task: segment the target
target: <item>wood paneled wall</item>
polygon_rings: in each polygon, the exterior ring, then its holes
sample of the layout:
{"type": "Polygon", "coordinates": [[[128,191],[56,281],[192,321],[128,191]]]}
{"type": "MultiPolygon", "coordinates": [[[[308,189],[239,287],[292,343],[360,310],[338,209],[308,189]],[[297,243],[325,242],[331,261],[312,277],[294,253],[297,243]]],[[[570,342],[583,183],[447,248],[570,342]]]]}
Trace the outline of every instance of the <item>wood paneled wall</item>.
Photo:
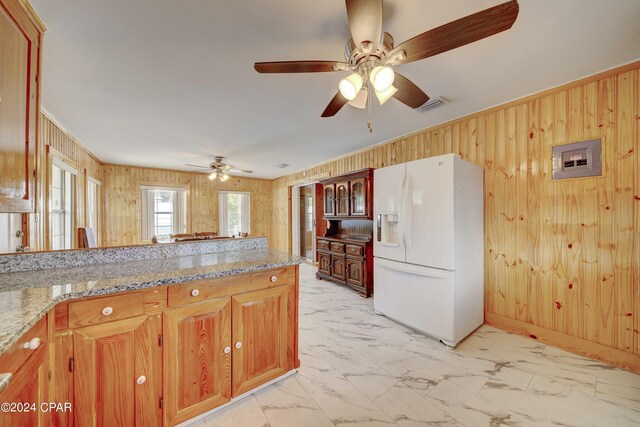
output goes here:
{"type": "Polygon", "coordinates": [[[103,179],[102,163],[78,141],[45,113],[41,111],[39,123],[38,156],[37,199],[37,210],[35,215],[29,215],[30,250],[47,250],[48,221],[46,193],[48,162],[47,147],[51,147],[71,162],[78,171],[75,188],[76,200],[76,227],[84,227],[86,223],[86,201],[84,196],[86,192],[86,175],[90,176],[100,181],[103,179]]]}
{"type": "Polygon", "coordinates": [[[485,171],[485,300],[487,321],[530,335],[545,335],[538,338],[640,371],[640,340],[638,336],[640,309],[640,101],[639,62],[441,125],[313,167],[305,171],[273,180],[274,215],[270,243],[274,248],[289,250],[289,230],[288,197],[291,184],[321,176],[332,176],[367,167],[377,168],[422,158],[454,152],[471,162],[483,166],[485,171]],[[602,177],[555,182],[551,180],[551,146],[602,137],[604,173],[602,177]]]}
{"type": "Polygon", "coordinates": [[[37,215],[29,215],[30,250],[47,250],[48,219],[46,195],[48,162],[47,147],[77,168],[79,174],[76,180],[76,227],[86,226],[86,176],[91,177],[101,182],[102,210],[102,245],[107,246],[137,244],[141,243],[141,184],[155,184],[169,186],[185,186],[188,190],[188,229],[195,231],[218,231],[218,190],[251,192],[251,236],[270,236],[271,221],[268,213],[272,211],[272,184],[270,180],[233,177],[224,183],[208,181],[206,174],[200,174],[167,170],[111,165],[105,165],[76,139],[45,113],[40,114],[37,191],[38,206],[37,215]]]}
{"type": "Polygon", "coordinates": [[[227,182],[209,181],[206,174],[156,169],[113,165],[105,165],[103,188],[105,196],[105,244],[110,245],[123,245],[138,244],[142,242],[141,209],[141,185],[155,185],[184,187],[188,190],[187,199],[188,209],[187,228],[188,232],[205,231],[218,231],[218,194],[220,190],[247,192],[251,193],[251,236],[270,236],[271,219],[269,214],[272,210],[272,184],[271,180],[231,177],[227,182]]]}

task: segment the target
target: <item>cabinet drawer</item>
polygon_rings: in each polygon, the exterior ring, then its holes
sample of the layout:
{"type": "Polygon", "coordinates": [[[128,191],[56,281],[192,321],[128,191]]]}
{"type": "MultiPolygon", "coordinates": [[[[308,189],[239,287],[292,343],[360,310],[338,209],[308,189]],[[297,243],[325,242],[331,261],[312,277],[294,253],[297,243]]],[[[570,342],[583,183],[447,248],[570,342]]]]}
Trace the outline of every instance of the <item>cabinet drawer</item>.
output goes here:
{"type": "Polygon", "coordinates": [[[348,244],[346,246],[346,253],[347,255],[356,256],[364,256],[364,247],[356,245],[348,244]]]}
{"type": "Polygon", "coordinates": [[[330,250],[330,242],[325,240],[318,240],[317,243],[317,249],[320,250],[330,250]]]}
{"type": "Polygon", "coordinates": [[[345,244],[343,243],[335,242],[331,242],[331,251],[334,252],[344,253],[345,249],[345,244]]]}
{"type": "Polygon", "coordinates": [[[253,273],[238,275],[214,279],[210,279],[191,282],[178,285],[172,285],[168,287],[168,305],[173,307],[202,301],[255,290],[269,288],[292,283],[295,283],[295,267],[285,267],[287,268],[274,269],[253,273]]]}
{"type": "Polygon", "coordinates": [[[10,373],[15,374],[18,369],[25,364],[30,357],[35,353],[37,349],[45,344],[47,340],[47,316],[44,316],[0,357],[0,373],[10,373]]]}
{"type": "Polygon", "coordinates": [[[130,293],[79,301],[69,303],[69,328],[73,329],[81,327],[99,324],[142,315],[144,312],[144,303],[143,292],[132,292],[130,293]]]}

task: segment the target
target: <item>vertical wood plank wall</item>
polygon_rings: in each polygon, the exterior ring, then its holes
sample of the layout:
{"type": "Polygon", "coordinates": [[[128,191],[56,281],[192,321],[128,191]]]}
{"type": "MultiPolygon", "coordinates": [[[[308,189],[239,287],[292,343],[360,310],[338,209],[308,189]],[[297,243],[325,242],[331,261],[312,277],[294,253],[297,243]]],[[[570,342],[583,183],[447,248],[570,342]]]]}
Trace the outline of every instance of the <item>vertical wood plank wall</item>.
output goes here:
{"type": "Polygon", "coordinates": [[[46,241],[46,236],[48,232],[46,225],[46,217],[49,204],[45,201],[47,180],[47,146],[51,147],[73,162],[78,171],[75,185],[76,203],[76,227],[86,227],[86,208],[85,204],[86,184],[85,170],[88,175],[102,182],[102,163],[71,135],[60,127],[46,114],[40,112],[39,129],[38,163],[37,190],[37,215],[30,215],[30,244],[31,250],[47,250],[46,241]]]}
{"type": "Polygon", "coordinates": [[[173,186],[184,186],[188,188],[188,219],[189,231],[218,231],[218,190],[251,192],[251,236],[266,236],[270,235],[271,219],[267,213],[272,212],[272,184],[270,180],[233,177],[224,183],[212,182],[203,174],[167,170],[109,165],[105,165],[85,148],[79,141],[59,126],[48,115],[41,113],[38,158],[39,165],[37,183],[38,210],[36,215],[29,215],[30,246],[32,250],[48,250],[45,237],[48,232],[46,224],[47,206],[46,196],[47,146],[51,147],[74,163],[79,173],[76,183],[76,227],[82,227],[86,225],[85,205],[86,181],[84,174],[85,168],[87,175],[101,182],[103,238],[102,245],[107,246],[137,244],[141,243],[141,202],[140,183],[173,186]]]}
{"type": "Polygon", "coordinates": [[[640,101],[639,62],[478,113],[312,167],[307,171],[275,179],[273,185],[273,218],[271,246],[285,251],[289,249],[288,187],[295,182],[319,176],[336,175],[367,167],[377,168],[422,158],[454,152],[473,163],[483,166],[485,171],[485,317],[529,334],[538,329],[556,341],[566,341],[565,346],[585,348],[585,343],[594,343],[590,355],[640,370],[640,340],[638,336],[640,309],[640,101]],[[602,138],[604,177],[551,182],[551,146],[592,138],[602,138]]]}
{"type": "Polygon", "coordinates": [[[272,185],[270,180],[232,177],[227,182],[209,181],[206,174],[125,166],[105,165],[103,189],[105,196],[105,240],[108,245],[126,245],[142,243],[141,210],[141,185],[161,185],[187,188],[187,228],[188,232],[205,231],[218,231],[218,195],[220,190],[247,192],[251,193],[250,206],[251,236],[270,236],[271,219],[268,214],[272,209],[272,185]]]}

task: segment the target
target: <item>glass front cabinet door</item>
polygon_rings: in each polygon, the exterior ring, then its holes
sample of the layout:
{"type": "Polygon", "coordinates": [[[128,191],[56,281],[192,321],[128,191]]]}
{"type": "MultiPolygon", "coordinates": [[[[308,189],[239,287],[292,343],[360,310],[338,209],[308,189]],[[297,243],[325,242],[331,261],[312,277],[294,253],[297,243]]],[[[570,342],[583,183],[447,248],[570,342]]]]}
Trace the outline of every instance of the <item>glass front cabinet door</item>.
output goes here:
{"type": "Polygon", "coordinates": [[[347,182],[336,183],[336,216],[349,216],[349,183],[347,182]]]}
{"type": "Polygon", "coordinates": [[[351,182],[351,206],[350,215],[355,216],[367,216],[367,201],[366,178],[359,178],[361,179],[356,179],[351,182]]]}
{"type": "Polygon", "coordinates": [[[335,189],[334,184],[325,184],[324,187],[324,216],[335,216],[335,189]]]}

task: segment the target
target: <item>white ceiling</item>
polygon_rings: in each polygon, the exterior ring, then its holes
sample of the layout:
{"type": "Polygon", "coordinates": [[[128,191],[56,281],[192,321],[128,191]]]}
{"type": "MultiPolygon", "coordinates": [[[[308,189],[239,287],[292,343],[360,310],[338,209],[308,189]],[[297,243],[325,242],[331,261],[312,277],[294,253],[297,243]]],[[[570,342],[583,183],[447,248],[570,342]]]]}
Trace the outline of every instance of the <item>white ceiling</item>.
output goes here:
{"type": "MultiPolygon", "coordinates": [[[[435,57],[396,68],[432,97],[445,96],[453,102],[426,113],[417,113],[395,100],[373,108],[374,133],[367,132],[367,112],[347,106],[333,118],[321,119],[322,112],[335,93],[344,72],[279,75],[258,74],[253,68],[253,62],[306,59],[343,60],[344,43],[350,38],[343,0],[308,1],[290,0],[254,1],[246,0],[30,0],[48,28],[44,39],[42,105],[69,131],[104,162],[187,170],[185,163],[207,164],[210,155],[224,155],[237,167],[254,170],[256,177],[272,178],[442,122],[620,65],[640,58],[640,0],[520,0],[520,15],[511,30],[435,57]],[[292,165],[286,169],[275,168],[280,162],[292,165]]],[[[502,2],[498,0],[385,0],[384,30],[392,34],[397,44],[424,31],[502,2]]]]}

